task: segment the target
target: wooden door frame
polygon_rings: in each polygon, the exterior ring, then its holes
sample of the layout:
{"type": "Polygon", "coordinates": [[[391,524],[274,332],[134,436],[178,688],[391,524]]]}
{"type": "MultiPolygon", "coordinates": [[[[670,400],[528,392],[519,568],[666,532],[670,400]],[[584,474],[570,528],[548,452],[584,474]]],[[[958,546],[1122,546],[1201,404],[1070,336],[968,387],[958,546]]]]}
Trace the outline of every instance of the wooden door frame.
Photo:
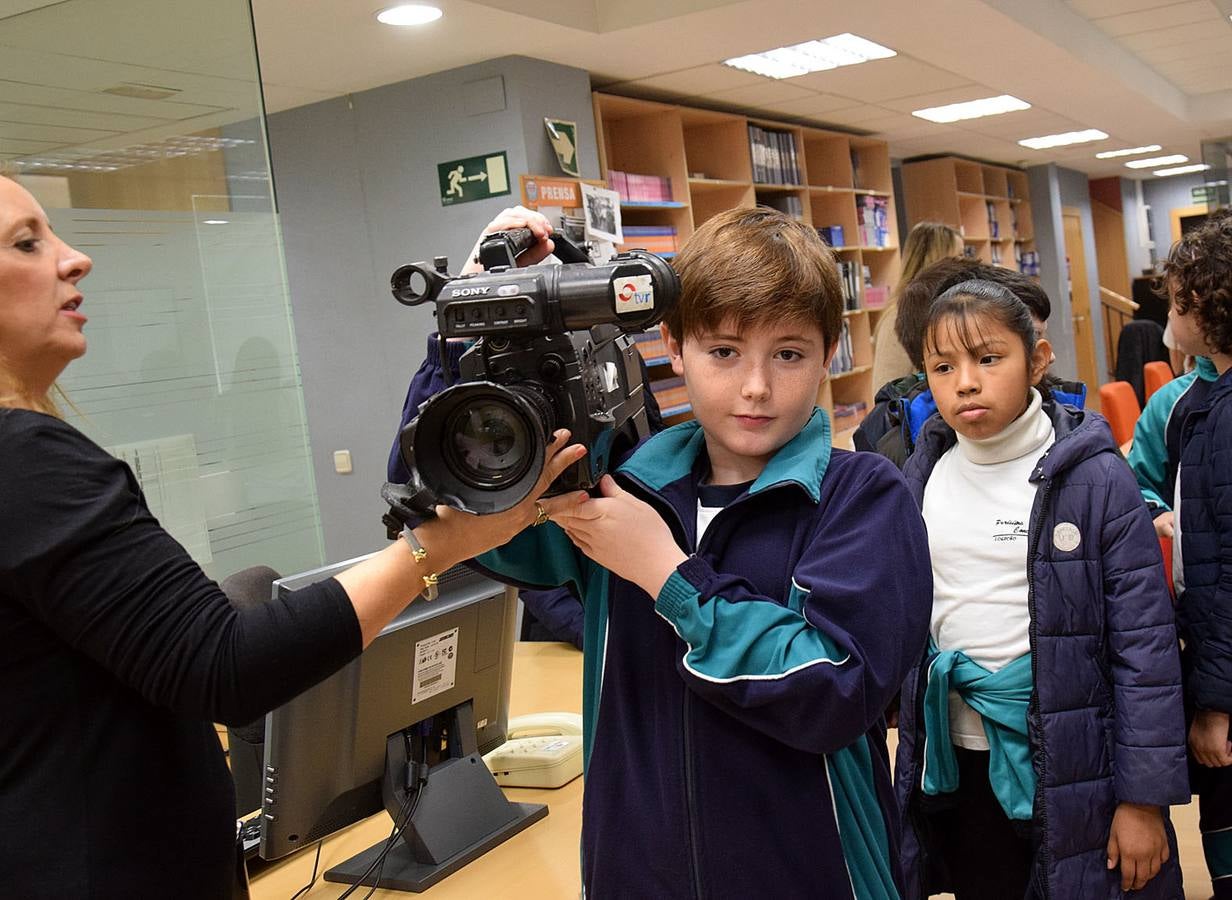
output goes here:
{"type": "MultiPolygon", "coordinates": [[[[1085,329],[1087,349],[1089,353],[1090,371],[1090,379],[1085,379],[1082,370],[1077,371],[1078,379],[1088,381],[1089,391],[1097,388],[1100,383],[1098,357],[1094,332],[1094,318],[1096,311],[1092,305],[1089,273],[1086,267],[1087,263],[1082,211],[1079,207],[1062,206],[1062,246],[1065,256],[1070,262],[1069,278],[1070,292],[1069,298],[1071,322],[1075,314],[1084,316],[1087,324],[1085,329]],[[1073,288],[1075,269],[1074,260],[1066,241],[1064,221],[1067,216],[1072,216],[1077,220],[1079,241],[1077,252],[1081,254],[1082,271],[1081,280],[1088,286],[1084,296],[1078,299],[1077,292],[1073,288]]],[[[1078,347],[1079,335],[1076,331],[1074,337],[1075,364],[1076,368],[1082,355],[1078,347]]]]}

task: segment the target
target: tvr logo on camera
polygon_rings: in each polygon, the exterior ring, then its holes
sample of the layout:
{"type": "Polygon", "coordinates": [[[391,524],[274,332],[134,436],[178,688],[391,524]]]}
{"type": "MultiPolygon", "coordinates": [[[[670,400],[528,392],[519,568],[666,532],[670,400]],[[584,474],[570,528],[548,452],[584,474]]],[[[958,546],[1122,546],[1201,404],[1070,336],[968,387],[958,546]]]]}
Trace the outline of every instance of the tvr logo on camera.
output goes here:
{"type": "Polygon", "coordinates": [[[615,308],[618,315],[655,309],[653,280],[651,274],[630,276],[613,281],[613,289],[615,297],[615,308]]]}

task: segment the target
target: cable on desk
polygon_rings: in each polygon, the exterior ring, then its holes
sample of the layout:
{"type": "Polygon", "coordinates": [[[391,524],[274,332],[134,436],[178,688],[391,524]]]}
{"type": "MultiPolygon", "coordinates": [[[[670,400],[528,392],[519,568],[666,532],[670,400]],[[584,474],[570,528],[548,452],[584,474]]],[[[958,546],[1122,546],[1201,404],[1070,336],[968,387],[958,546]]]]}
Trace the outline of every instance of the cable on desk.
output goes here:
{"type": "Polygon", "coordinates": [[[289,900],[296,900],[312,888],[317,878],[317,874],[321,851],[323,841],[318,841],[311,878],[307,884],[293,895],[289,900]]]}

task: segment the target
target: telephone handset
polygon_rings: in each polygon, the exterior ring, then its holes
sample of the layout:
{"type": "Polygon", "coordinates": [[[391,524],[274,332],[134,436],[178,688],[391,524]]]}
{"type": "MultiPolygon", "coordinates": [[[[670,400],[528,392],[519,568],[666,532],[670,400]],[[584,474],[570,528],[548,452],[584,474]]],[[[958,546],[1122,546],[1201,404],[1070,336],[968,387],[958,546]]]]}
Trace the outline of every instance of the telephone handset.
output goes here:
{"type": "Polygon", "coordinates": [[[484,756],[484,760],[500,786],[509,787],[559,788],[582,773],[582,717],[574,713],[555,712],[517,716],[508,721],[508,737],[504,744],[484,756]]]}

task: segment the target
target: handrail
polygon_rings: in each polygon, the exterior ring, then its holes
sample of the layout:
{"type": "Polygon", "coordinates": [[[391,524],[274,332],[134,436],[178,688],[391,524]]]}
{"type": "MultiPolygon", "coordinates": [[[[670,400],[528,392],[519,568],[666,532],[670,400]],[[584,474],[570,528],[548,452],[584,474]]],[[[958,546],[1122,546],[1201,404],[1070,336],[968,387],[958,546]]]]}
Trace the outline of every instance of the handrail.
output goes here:
{"type": "Polygon", "coordinates": [[[1115,377],[1116,363],[1116,350],[1120,332],[1126,321],[1131,319],[1140,306],[1137,302],[1101,285],[1099,289],[1101,304],[1107,368],[1109,378],[1115,377]]]}
{"type": "Polygon", "coordinates": [[[1099,290],[1102,303],[1125,315],[1132,316],[1139,308],[1139,304],[1131,299],[1101,285],[1099,290]]]}

